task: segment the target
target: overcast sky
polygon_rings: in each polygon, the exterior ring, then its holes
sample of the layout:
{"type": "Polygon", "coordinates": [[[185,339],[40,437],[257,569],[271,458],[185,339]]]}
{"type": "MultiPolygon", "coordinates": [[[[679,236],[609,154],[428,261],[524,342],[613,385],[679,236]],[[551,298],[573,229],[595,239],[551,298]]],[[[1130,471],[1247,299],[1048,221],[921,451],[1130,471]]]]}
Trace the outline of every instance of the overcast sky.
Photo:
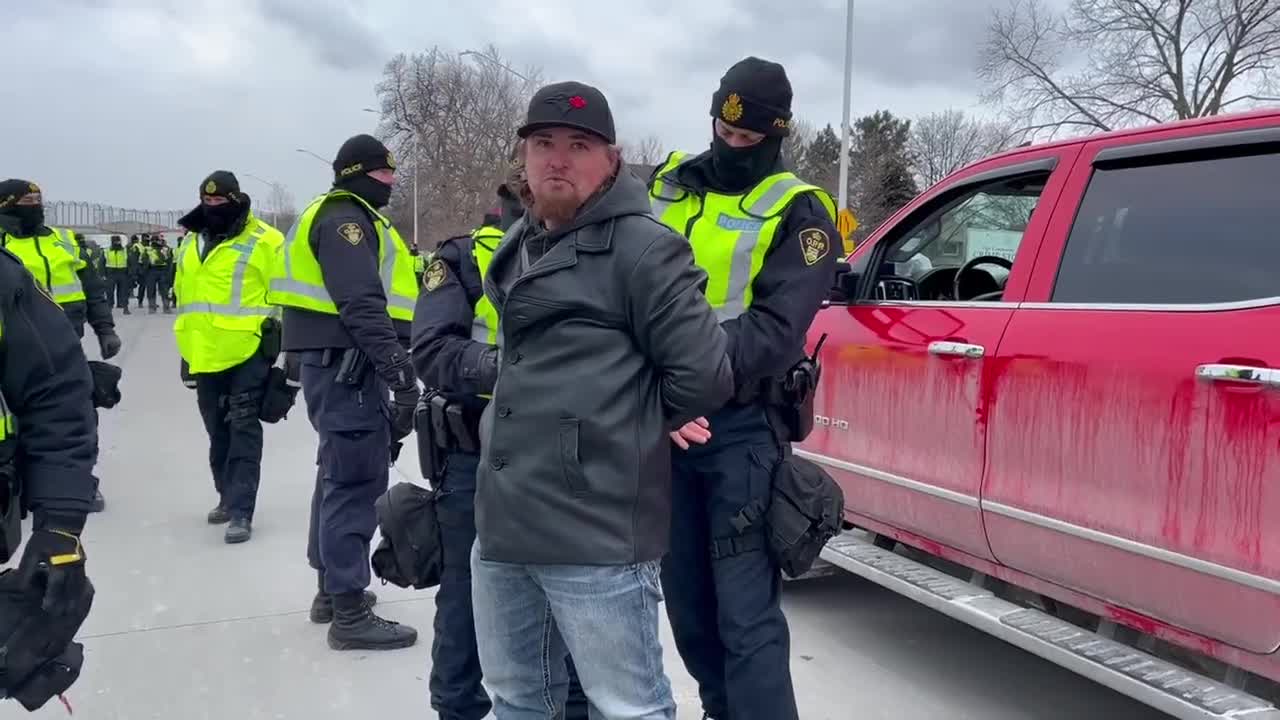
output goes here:
{"type": "MultiPolygon", "coordinates": [[[[795,114],[817,125],[840,122],[845,0],[474,0],[42,0],[6,6],[4,49],[11,70],[0,92],[0,176],[35,180],[50,200],[83,200],[134,208],[173,209],[194,206],[199,181],[215,168],[235,171],[247,193],[265,200],[266,187],[246,174],[284,183],[301,204],[330,185],[331,169],[294,149],[305,148],[330,158],[346,137],[376,128],[377,116],[360,110],[378,105],[373,88],[391,55],[436,46],[462,51],[494,43],[517,67],[540,64],[548,81],[575,79],[598,85],[611,100],[621,140],[655,133],[669,149],[702,150],[710,140],[709,99],[726,67],[751,53],[785,64],[795,90],[795,114]]],[[[853,116],[884,108],[907,117],[951,107],[981,111],[973,64],[990,11],[1008,0],[856,0],[853,116]]]]}

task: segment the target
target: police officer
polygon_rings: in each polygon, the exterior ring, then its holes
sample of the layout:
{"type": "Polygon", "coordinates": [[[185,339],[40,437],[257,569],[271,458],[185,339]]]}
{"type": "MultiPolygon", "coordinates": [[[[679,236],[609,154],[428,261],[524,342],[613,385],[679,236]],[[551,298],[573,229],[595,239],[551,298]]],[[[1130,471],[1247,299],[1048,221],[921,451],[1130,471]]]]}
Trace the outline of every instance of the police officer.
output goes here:
{"type": "Polygon", "coordinates": [[[173,270],[173,259],[171,250],[161,235],[154,235],[151,240],[151,247],[147,249],[148,265],[146,288],[150,314],[155,314],[162,303],[165,314],[171,313],[170,292],[173,282],[172,276],[173,270]]]}
{"type": "Polygon", "coordinates": [[[370,135],[356,135],[345,142],[334,159],[334,188],[309,203],[290,231],[270,284],[270,301],[284,307],[284,350],[299,354],[302,388],[311,422],[319,436],[318,467],[308,546],[308,560],[317,571],[320,588],[311,608],[314,622],[332,621],[327,640],[333,650],[406,648],[417,641],[415,629],[379,618],[370,608],[373,598],[363,591],[370,581],[369,545],[376,525],[374,502],[388,487],[391,446],[410,434],[419,391],[407,350],[417,291],[411,254],[391,222],[377,210],[389,203],[396,164],[388,148],[370,135]],[[388,389],[395,395],[388,404],[388,389]]]}
{"type": "MultiPolygon", "coordinates": [[[[261,470],[263,431],[259,413],[269,372],[279,350],[278,310],[267,302],[268,282],[284,240],[279,231],[260,220],[251,211],[251,199],[241,191],[237,178],[228,171],[216,171],[199,183],[200,204],[178,222],[188,230],[175,259],[175,294],[179,310],[173,328],[184,366],[184,377],[194,382],[199,410],[210,440],[210,466],[219,501],[206,517],[210,524],[229,523],[223,538],[228,545],[250,540],[261,470]]],[[[168,282],[161,286],[168,312],[168,282]]]]}
{"type": "Polygon", "coordinates": [[[94,589],[85,572],[85,554],[79,538],[93,503],[96,483],[91,471],[97,456],[97,426],[92,399],[93,386],[86,358],[71,324],[45,288],[24,267],[24,261],[6,250],[0,250],[0,492],[7,496],[0,519],[0,561],[7,561],[18,547],[21,509],[29,509],[35,518],[18,569],[0,574],[0,652],[5,658],[5,673],[0,674],[0,696],[16,699],[31,712],[68,687],[78,676],[84,648],[71,641],[89,611],[94,589]],[[35,613],[27,598],[36,594],[35,613]],[[21,487],[20,501],[11,494],[21,487]]]}
{"type": "MultiPolygon", "coordinates": [[[[467,235],[449,238],[429,257],[423,275],[423,288],[415,312],[412,353],[415,369],[426,386],[440,393],[431,410],[443,419],[455,408],[464,422],[456,433],[434,438],[444,457],[442,479],[431,478],[442,489],[436,504],[443,551],[443,570],[437,595],[430,681],[431,705],[441,717],[450,720],[478,720],[488,715],[492,705],[484,689],[476,642],[471,590],[470,553],[476,537],[475,518],[476,472],[479,460],[479,418],[487,403],[497,374],[497,313],[483,291],[482,281],[490,260],[507,227],[523,212],[505,185],[498,192],[504,203],[516,202],[516,211],[486,213],[480,226],[467,235]]],[[[587,703],[570,658],[568,665],[570,679],[565,720],[587,720],[587,703]]],[[[450,427],[446,419],[438,425],[450,427]]]]}
{"type": "Polygon", "coordinates": [[[143,306],[149,274],[150,260],[149,246],[150,242],[147,234],[142,234],[137,237],[135,252],[136,256],[135,273],[136,294],[137,304],[140,310],[143,306]]]}
{"type": "Polygon", "coordinates": [[[729,352],[735,375],[736,398],[717,413],[672,435],[679,449],[674,456],[672,550],[663,564],[662,581],[677,648],[698,685],[706,716],[720,720],[797,720],[797,709],[789,667],[789,630],[779,604],[781,572],[766,550],[763,522],[744,522],[744,510],[756,504],[767,505],[775,467],[789,432],[770,419],[777,379],[803,358],[805,334],[835,276],[835,208],[828,193],[797,178],[781,165],[781,144],[791,130],[791,87],[783,67],[751,56],[729,68],[712,100],[712,148],[696,156],[674,153],[655,172],[650,184],[653,215],[690,239],[696,262],[709,274],[706,294],[729,337],[729,352]]]}
{"type": "MultiPolygon", "coordinates": [[[[50,228],[44,224],[42,193],[36,184],[25,180],[10,179],[0,182],[0,215],[5,219],[4,226],[0,226],[0,243],[20,258],[29,271],[63,309],[79,337],[83,337],[86,322],[94,329],[103,360],[113,358],[121,349],[122,341],[115,331],[111,307],[101,286],[101,279],[89,265],[83,248],[69,230],[50,228]]],[[[101,511],[106,502],[99,491],[95,496],[94,512],[101,511]]]]}
{"type": "Polygon", "coordinates": [[[107,291],[108,300],[114,302],[117,309],[121,309],[125,315],[130,314],[129,301],[131,257],[130,251],[125,248],[121,235],[112,235],[110,239],[110,246],[105,252],[105,260],[107,291]]]}

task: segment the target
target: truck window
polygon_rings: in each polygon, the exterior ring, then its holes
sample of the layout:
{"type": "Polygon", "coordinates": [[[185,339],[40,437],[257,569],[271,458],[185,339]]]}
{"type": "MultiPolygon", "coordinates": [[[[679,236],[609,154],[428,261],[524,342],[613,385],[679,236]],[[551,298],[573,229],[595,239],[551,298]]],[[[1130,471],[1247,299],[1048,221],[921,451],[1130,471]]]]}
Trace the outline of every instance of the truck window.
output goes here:
{"type": "Polygon", "coordinates": [[[877,275],[876,300],[966,301],[998,301],[1030,219],[1049,176],[1047,172],[1009,178],[973,188],[922,213],[919,221],[906,220],[907,230],[891,240],[877,275]],[[978,258],[994,258],[989,262],[965,265],[978,258]]]}
{"type": "Polygon", "coordinates": [[[1280,177],[1280,153],[1204,158],[1095,170],[1068,238],[1052,296],[1052,302],[1099,304],[1204,304],[1246,301],[1280,296],[1280,197],[1277,182],[1280,177]]]}

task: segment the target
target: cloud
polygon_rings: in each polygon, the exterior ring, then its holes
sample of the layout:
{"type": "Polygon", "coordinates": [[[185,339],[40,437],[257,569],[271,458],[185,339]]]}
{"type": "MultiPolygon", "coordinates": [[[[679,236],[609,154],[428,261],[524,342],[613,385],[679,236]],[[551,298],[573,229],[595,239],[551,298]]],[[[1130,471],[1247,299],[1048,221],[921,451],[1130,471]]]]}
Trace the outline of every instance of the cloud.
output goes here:
{"type": "MultiPolygon", "coordinates": [[[[328,187],[332,171],[297,148],[329,157],[347,136],[374,130],[378,118],[360,109],[377,106],[375,88],[385,64],[396,52],[421,51],[435,44],[453,52],[495,44],[516,68],[540,66],[547,80],[577,79],[600,86],[610,98],[622,140],[656,134],[669,149],[701,149],[710,141],[710,97],[728,66],[751,53],[785,64],[795,91],[795,114],[819,126],[840,121],[845,0],[810,0],[785,6],[774,0],[538,0],[491,0],[483,5],[412,0],[219,0],[218,4],[173,0],[61,0],[25,4],[8,10],[5,51],[8,57],[28,58],[38,71],[10,75],[1,94],[0,135],[9,139],[0,162],[0,175],[29,177],[41,183],[50,199],[91,201],[137,208],[182,208],[194,204],[196,184],[212,169],[224,167],[240,173],[246,191],[263,198],[267,191],[246,174],[285,183],[301,203],[328,187]]],[[[978,92],[973,61],[989,11],[1006,0],[858,0],[855,33],[854,113],[865,114],[884,107],[907,117],[951,106],[974,107],[978,92]]]]}

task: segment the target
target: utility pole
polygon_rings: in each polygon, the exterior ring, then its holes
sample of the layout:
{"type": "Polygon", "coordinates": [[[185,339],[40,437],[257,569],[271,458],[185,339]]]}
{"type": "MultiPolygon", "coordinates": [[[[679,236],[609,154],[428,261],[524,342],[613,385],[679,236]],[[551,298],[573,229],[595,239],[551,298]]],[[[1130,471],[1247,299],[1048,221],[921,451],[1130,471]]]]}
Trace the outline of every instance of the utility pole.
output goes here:
{"type": "Polygon", "coordinates": [[[851,129],[850,124],[853,56],[854,12],[854,0],[847,0],[846,25],[842,122],[842,135],[839,171],[839,182],[838,193],[839,210],[844,211],[849,205],[848,188],[848,179],[850,160],[851,129]]]}

